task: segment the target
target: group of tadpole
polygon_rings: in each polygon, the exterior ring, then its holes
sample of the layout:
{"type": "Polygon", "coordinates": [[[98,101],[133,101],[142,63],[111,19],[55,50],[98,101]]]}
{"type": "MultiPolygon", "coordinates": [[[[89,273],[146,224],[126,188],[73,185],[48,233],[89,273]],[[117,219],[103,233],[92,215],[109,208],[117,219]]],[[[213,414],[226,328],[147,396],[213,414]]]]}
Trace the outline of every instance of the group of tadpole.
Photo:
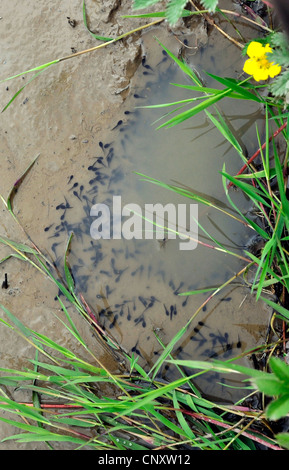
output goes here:
{"type": "MultiPolygon", "coordinates": [[[[129,263],[123,268],[120,263],[131,258],[136,259],[136,255],[141,255],[141,250],[136,249],[134,244],[133,250],[117,248],[111,242],[110,261],[103,266],[104,255],[101,240],[92,240],[90,233],[92,218],[90,214],[91,207],[98,202],[111,203],[110,195],[113,195],[117,184],[122,182],[124,175],[122,161],[126,156],[118,154],[112,141],[105,143],[99,140],[93,161],[87,167],[87,171],[91,176],[86,187],[72,175],[68,176],[67,187],[63,192],[63,199],[55,207],[60,221],[43,228],[51,242],[51,249],[53,253],[55,265],[59,267],[63,264],[63,253],[59,252],[63,245],[63,239],[73,233],[74,237],[83,244],[83,251],[89,253],[91,266],[97,279],[107,279],[107,283],[95,294],[96,302],[103,300],[104,307],[98,309],[98,319],[103,329],[120,328],[122,321],[133,322],[135,326],[147,327],[146,313],[155,306],[155,313],[158,317],[159,325],[162,321],[172,320],[178,313],[179,305],[181,310],[189,307],[190,296],[182,297],[177,296],[185,286],[182,281],[177,286],[173,280],[166,279],[170,274],[160,270],[157,274],[167,285],[168,291],[175,296],[176,301],[172,304],[168,303],[169,295],[164,302],[153,295],[146,296],[136,294],[134,298],[126,299],[121,298],[118,303],[110,304],[110,296],[116,284],[120,282],[124,275],[133,277],[142,276],[147,268],[146,279],[150,278],[150,267],[146,268],[141,263],[131,269],[129,263]],[[82,218],[75,221],[71,216],[76,203],[82,207],[84,214],[82,218]],[[99,200],[104,194],[108,196],[106,201],[99,200]]],[[[212,332],[207,336],[202,336],[201,329],[206,327],[206,323],[200,322],[193,330],[189,340],[198,344],[198,349],[206,345],[203,354],[207,357],[227,357],[232,354],[234,349],[241,346],[240,341],[234,342],[229,339],[228,333],[212,332]]],[[[116,148],[121,148],[125,151],[126,139],[131,137],[130,132],[139,112],[137,109],[124,111],[124,119],[117,122],[111,129],[112,133],[117,134],[117,138],[120,143],[116,148]]],[[[91,281],[91,274],[80,272],[85,268],[83,260],[78,258],[76,263],[71,264],[71,273],[74,279],[76,292],[85,294],[91,281]]],[[[178,358],[188,357],[182,344],[175,353],[178,358]]],[[[143,348],[139,348],[137,340],[131,351],[141,356],[143,348]]],[[[151,73],[151,68],[144,59],[142,64],[145,68],[145,74],[151,73]]],[[[143,95],[134,93],[135,100],[141,100],[143,95]]],[[[163,61],[167,59],[165,53],[163,61]]],[[[158,350],[153,354],[159,354],[158,350]]]]}

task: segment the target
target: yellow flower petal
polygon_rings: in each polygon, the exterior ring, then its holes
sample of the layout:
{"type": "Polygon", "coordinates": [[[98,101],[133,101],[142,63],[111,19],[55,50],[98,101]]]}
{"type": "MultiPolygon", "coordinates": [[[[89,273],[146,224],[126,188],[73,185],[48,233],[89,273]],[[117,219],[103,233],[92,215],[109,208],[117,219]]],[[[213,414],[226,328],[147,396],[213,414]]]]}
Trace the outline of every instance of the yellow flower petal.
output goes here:
{"type": "Polygon", "coordinates": [[[248,74],[249,75],[253,75],[258,67],[255,59],[247,59],[245,63],[243,68],[244,72],[248,74]]]}
{"type": "Polygon", "coordinates": [[[252,41],[249,45],[247,49],[247,55],[251,58],[261,58],[265,53],[265,49],[260,42],[252,41]]]}
{"type": "Polygon", "coordinates": [[[272,49],[268,43],[265,45],[265,49],[264,47],[265,51],[263,52],[268,53],[272,53],[272,49]]]}
{"type": "Polygon", "coordinates": [[[276,64],[272,65],[271,65],[269,69],[269,76],[272,78],[279,74],[280,74],[281,70],[281,66],[280,66],[276,64]]]}
{"type": "Polygon", "coordinates": [[[259,68],[254,72],[253,77],[255,81],[260,81],[267,80],[269,78],[269,74],[267,69],[263,69],[259,68]]]}

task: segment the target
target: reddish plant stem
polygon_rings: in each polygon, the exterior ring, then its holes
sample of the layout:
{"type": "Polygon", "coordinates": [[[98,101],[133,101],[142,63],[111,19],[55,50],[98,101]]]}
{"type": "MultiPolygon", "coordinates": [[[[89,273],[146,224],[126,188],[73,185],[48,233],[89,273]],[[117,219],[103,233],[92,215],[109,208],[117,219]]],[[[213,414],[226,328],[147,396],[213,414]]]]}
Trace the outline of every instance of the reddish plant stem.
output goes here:
{"type": "MultiPolygon", "coordinates": [[[[181,413],[187,414],[193,417],[198,420],[203,420],[210,423],[224,428],[236,432],[240,432],[241,430],[237,428],[233,429],[231,425],[228,424],[214,419],[206,416],[201,413],[197,413],[188,411],[186,410],[180,409],[181,413]]],[[[245,431],[241,434],[273,450],[283,450],[283,449],[276,445],[272,444],[268,442],[264,439],[248,432],[245,431]]]]}
{"type": "MultiPolygon", "coordinates": [[[[260,147],[255,153],[239,171],[236,176],[242,174],[246,169],[257,157],[260,153],[266,146],[266,142],[261,146],[261,150],[260,147]]],[[[270,142],[275,138],[277,137],[280,132],[282,132],[287,125],[287,122],[286,122],[278,129],[275,132],[269,139],[269,143],[270,142]]],[[[230,182],[227,187],[230,188],[233,184],[234,183],[230,182]]]]}

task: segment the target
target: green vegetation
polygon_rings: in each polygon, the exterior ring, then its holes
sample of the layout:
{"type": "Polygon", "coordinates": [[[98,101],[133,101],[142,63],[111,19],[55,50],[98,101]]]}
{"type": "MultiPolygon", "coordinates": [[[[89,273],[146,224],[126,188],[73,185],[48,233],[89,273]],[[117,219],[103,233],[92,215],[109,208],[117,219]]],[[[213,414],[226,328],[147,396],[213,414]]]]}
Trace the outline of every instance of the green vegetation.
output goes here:
{"type": "MultiPolygon", "coordinates": [[[[12,250],[1,262],[14,257],[31,264],[58,287],[66,300],[58,299],[66,318],[65,328],[92,359],[88,362],[70,350],[21,323],[15,315],[2,305],[4,319],[0,320],[3,326],[12,330],[34,346],[36,354],[29,367],[23,370],[1,369],[1,409],[18,416],[23,420],[0,417],[2,421],[18,427],[22,432],[8,438],[23,442],[45,442],[50,449],[56,441],[73,445],[76,449],[87,448],[102,450],[186,449],[239,450],[255,450],[260,444],[270,449],[289,448],[289,434],[274,432],[272,424],[289,414],[289,366],[274,354],[285,341],[289,318],[288,302],[289,282],[289,205],[286,192],[289,140],[287,93],[289,57],[287,40],[282,32],[276,32],[264,26],[267,36],[259,41],[271,46],[270,60],[282,67],[282,73],[269,83],[256,83],[250,76],[240,80],[209,75],[217,83],[215,88],[205,86],[185,61],[177,58],[163,44],[159,44],[190,79],[192,84],[185,87],[194,93],[200,93],[200,97],[157,106],[174,108],[158,128],[173,127],[203,111],[235,150],[244,165],[236,176],[228,174],[225,167],[220,175],[229,202],[239,216],[240,223],[245,224],[264,240],[264,245],[259,257],[246,251],[246,266],[228,281],[213,290],[183,328],[178,332],[168,345],[163,345],[163,352],[150,370],[146,371],[139,365],[135,357],[128,357],[100,326],[84,301],[77,297],[67,261],[67,255],[71,241],[70,236],[64,256],[64,277],[59,274],[35,245],[20,244],[2,237],[0,242],[12,250]],[[265,372],[237,365],[237,359],[224,362],[181,361],[172,357],[174,347],[188,329],[202,307],[238,276],[245,276],[251,265],[256,267],[255,277],[250,286],[252,294],[274,308],[272,321],[282,321],[285,326],[285,336],[274,344],[266,344],[259,350],[268,356],[265,372]],[[254,101],[263,106],[266,129],[265,142],[261,143],[258,127],[255,132],[260,149],[248,160],[217,106],[222,99],[254,101]],[[233,405],[219,405],[202,397],[194,385],[194,379],[201,374],[207,374],[213,371],[245,375],[247,394],[262,393],[267,400],[264,410],[251,410],[240,403],[233,405]],[[113,374],[100,363],[79,333],[68,310],[67,305],[73,306],[91,326],[100,339],[124,358],[126,366],[123,373],[113,374]],[[230,186],[235,186],[251,200],[259,217],[259,222],[253,221],[238,209],[230,196],[230,186]],[[175,364],[181,378],[169,383],[159,382],[158,372],[165,363],[175,364]],[[8,397],[3,387],[16,387],[31,391],[32,403],[20,403],[8,397]],[[281,159],[275,140],[278,136],[282,138],[284,159],[281,159]],[[193,370],[189,376],[184,372],[184,368],[193,370]],[[257,169],[255,163],[258,156],[261,162],[257,169]],[[268,143],[272,144],[272,156],[268,143]]],[[[231,14],[219,9],[217,0],[202,0],[203,10],[186,10],[187,1],[169,0],[166,12],[145,13],[137,17],[155,16],[159,22],[166,18],[173,25],[183,16],[215,13],[225,15],[231,14]]],[[[184,188],[164,183],[142,174],[144,180],[206,205],[212,204],[184,188]]],[[[36,72],[32,79],[36,78],[41,72],[65,59],[75,57],[79,53],[47,63],[26,72],[36,72]]],[[[13,210],[13,196],[23,179],[19,179],[6,200],[2,199],[7,209],[16,220],[13,210]]],[[[132,33],[132,31],[117,38],[93,37],[104,42],[85,53],[104,47],[132,33]]],[[[135,0],[135,9],[146,8],[159,2],[154,0],[135,0]]],[[[212,247],[230,254],[221,243],[212,238],[212,247]]],[[[210,290],[205,286],[201,291],[187,292],[181,295],[194,295],[210,290]]],[[[5,107],[3,111],[12,103],[23,87],[5,107]]],[[[248,43],[240,47],[245,55],[248,43]]],[[[85,4],[83,3],[84,22],[86,27],[85,4]]]]}

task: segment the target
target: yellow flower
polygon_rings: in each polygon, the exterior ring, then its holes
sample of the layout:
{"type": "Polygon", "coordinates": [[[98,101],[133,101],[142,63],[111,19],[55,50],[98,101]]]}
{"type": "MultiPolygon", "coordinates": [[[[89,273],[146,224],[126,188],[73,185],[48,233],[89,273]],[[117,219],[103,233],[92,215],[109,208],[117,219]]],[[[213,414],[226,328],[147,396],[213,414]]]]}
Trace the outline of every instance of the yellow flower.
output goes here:
{"type": "Polygon", "coordinates": [[[279,65],[269,61],[267,54],[273,53],[269,43],[264,46],[260,43],[253,40],[249,45],[247,49],[247,54],[250,58],[246,60],[243,69],[248,75],[252,75],[256,81],[266,80],[270,77],[273,78],[281,72],[281,68],[279,65]]]}

